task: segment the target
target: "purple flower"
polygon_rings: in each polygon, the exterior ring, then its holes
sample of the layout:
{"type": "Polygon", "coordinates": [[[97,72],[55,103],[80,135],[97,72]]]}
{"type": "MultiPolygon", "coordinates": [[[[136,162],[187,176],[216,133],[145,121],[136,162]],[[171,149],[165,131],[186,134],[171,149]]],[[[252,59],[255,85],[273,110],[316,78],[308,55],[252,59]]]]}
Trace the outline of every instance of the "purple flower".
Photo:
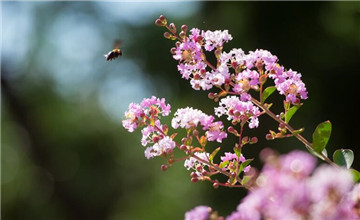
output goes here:
{"type": "Polygon", "coordinates": [[[215,140],[220,143],[222,142],[222,139],[227,138],[227,133],[223,131],[223,129],[224,127],[222,122],[220,121],[216,121],[218,122],[213,122],[209,127],[207,132],[206,130],[206,136],[209,141],[215,141],[215,140]]]}
{"type": "Polygon", "coordinates": [[[280,94],[285,95],[286,97],[286,101],[291,103],[294,104],[300,101],[299,100],[298,96],[302,99],[307,99],[307,91],[305,85],[302,81],[301,78],[301,74],[294,71],[290,70],[286,71],[281,75],[271,75],[269,76],[274,78],[275,85],[280,94]]]}
{"type": "MultiPolygon", "coordinates": [[[[324,165],[315,170],[314,174],[310,176],[316,161],[307,153],[298,151],[294,151],[277,159],[270,160],[265,165],[261,173],[256,181],[258,187],[247,195],[239,205],[236,212],[227,217],[227,220],[238,219],[246,220],[269,219],[307,219],[331,220],[340,219],[359,219],[353,209],[356,200],[352,198],[353,183],[351,174],[348,170],[341,168],[336,168],[326,165],[324,165]]],[[[359,197],[359,192],[356,193],[359,197]]]]}
{"type": "Polygon", "coordinates": [[[122,121],[122,126],[130,132],[133,132],[137,127],[138,125],[142,123],[142,119],[144,112],[142,108],[139,104],[131,103],[130,102],[129,109],[129,110],[125,112],[125,115],[126,119],[122,121]]]}
{"type": "Polygon", "coordinates": [[[220,31],[219,30],[213,31],[209,31],[209,30],[204,33],[205,45],[205,50],[210,51],[214,50],[214,48],[218,47],[222,47],[224,43],[229,41],[232,40],[232,36],[228,33],[228,30],[220,31]]]}
{"type": "Polygon", "coordinates": [[[223,131],[224,127],[221,121],[214,122],[214,116],[208,115],[199,110],[190,107],[186,107],[188,108],[178,109],[175,113],[174,117],[172,120],[172,126],[175,130],[179,127],[187,129],[196,128],[200,124],[202,128],[206,133],[207,139],[210,141],[216,141],[220,143],[223,141],[221,140],[227,137],[227,133],[223,131]]]}
{"type": "Polygon", "coordinates": [[[170,137],[167,136],[160,140],[151,147],[148,147],[145,151],[145,156],[148,160],[149,159],[156,156],[160,156],[160,155],[172,153],[173,149],[175,148],[176,144],[170,137]]]}
{"type": "Polygon", "coordinates": [[[221,99],[219,103],[219,107],[215,107],[215,114],[219,117],[223,115],[228,115],[227,119],[230,120],[237,122],[244,122],[248,121],[249,123],[249,127],[251,128],[258,127],[259,124],[258,117],[260,115],[260,111],[258,107],[254,106],[252,102],[248,101],[242,101],[236,96],[228,96],[228,97],[221,99]]]}
{"type": "MultiPolygon", "coordinates": [[[[184,166],[189,170],[191,169],[196,170],[196,166],[199,165],[201,165],[203,167],[207,166],[207,165],[197,159],[193,157],[189,157],[191,158],[185,160],[184,162],[184,166]]],[[[209,162],[209,153],[203,152],[195,152],[194,155],[199,158],[203,160],[204,161],[209,162]]],[[[198,176],[202,176],[202,174],[200,173],[198,173],[198,176]]]]}
{"type": "Polygon", "coordinates": [[[185,220],[208,220],[212,211],[212,209],[210,207],[206,206],[198,206],[193,209],[185,213],[185,220]]]}

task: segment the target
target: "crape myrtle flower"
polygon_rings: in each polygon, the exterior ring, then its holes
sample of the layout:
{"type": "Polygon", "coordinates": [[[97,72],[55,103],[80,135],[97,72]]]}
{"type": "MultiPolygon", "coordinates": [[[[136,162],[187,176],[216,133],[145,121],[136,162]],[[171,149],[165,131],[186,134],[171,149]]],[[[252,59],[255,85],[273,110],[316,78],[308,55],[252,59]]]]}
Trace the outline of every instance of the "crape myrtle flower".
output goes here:
{"type": "MultiPolygon", "coordinates": [[[[239,158],[235,153],[233,153],[229,152],[225,152],[223,157],[222,155],[220,158],[222,162],[228,161],[231,162],[238,161],[236,162],[241,162],[241,163],[246,161],[245,157],[244,157],[241,153],[239,158]]],[[[243,170],[243,172],[248,172],[251,168],[251,166],[250,165],[246,166],[243,170]]],[[[223,168],[226,168],[230,165],[228,165],[223,168]]]]}
{"type": "Polygon", "coordinates": [[[170,137],[166,136],[165,137],[161,139],[151,147],[148,147],[145,151],[145,156],[147,159],[151,159],[150,158],[162,155],[171,154],[176,145],[176,144],[170,137]]]}
{"type": "MultiPolygon", "coordinates": [[[[184,161],[184,165],[187,170],[194,169],[192,170],[196,170],[197,165],[199,165],[203,167],[206,167],[207,165],[197,159],[193,157],[190,157],[184,161]]],[[[209,155],[211,154],[204,152],[195,152],[194,155],[207,162],[209,162],[209,155]]],[[[201,175],[200,173],[199,176],[201,175]]]]}
{"type": "Polygon", "coordinates": [[[220,100],[219,105],[220,106],[215,108],[215,114],[219,117],[223,115],[226,115],[228,120],[231,120],[236,123],[242,123],[249,122],[249,128],[253,128],[258,127],[259,124],[258,117],[260,115],[260,111],[258,107],[255,106],[252,102],[248,101],[242,101],[236,96],[229,96],[220,100]]]}
{"type": "Polygon", "coordinates": [[[140,104],[134,103],[130,103],[128,110],[124,113],[126,118],[122,122],[123,127],[129,131],[129,132],[133,132],[138,126],[142,126],[150,123],[154,123],[159,119],[160,115],[165,116],[169,115],[171,109],[170,105],[165,103],[165,98],[160,99],[153,96],[150,98],[144,98],[140,104]]]}
{"type": "Polygon", "coordinates": [[[294,151],[277,159],[268,161],[256,181],[258,187],[247,195],[238,206],[236,211],[230,215],[225,219],[230,220],[240,219],[245,220],[276,219],[315,219],[324,220],[347,219],[360,219],[354,210],[357,199],[354,199],[355,190],[351,173],[347,169],[324,165],[318,168],[313,172],[315,167],[316,161],[310,154],[298,151],[294,151]]]}
{"type": "Polygon", "coordinates": [[[183,78],[189,80],[190,78],[190,83],[193,89],[198,90],[209,90],[215,85],[219,86],[225,83],[225,79],[229,78],[229,74],[221,72],[221,68],[211,71],[207,71],[207,62],[205,62],[205,56],[203,52],[203,46],[206,51],[211,51],[215,48],[222,47],[224,43],[232,39],[231,35],[226,31],[201,31],[198,29],[194,28],[190,30],[190,34],[188,38],[184,38],[183,42],[178,42],[175,49],[173,53],[173,58],[179,61],[178,69],[183,78]]]}
{"type": "Polygon", "coordinates": [[[210,217],[212,210],[210,207],[206,206],[198,206],[185,213],[185,220],[208,220],[210,217]]]}
{"type": "Polygon", "coordinates": [[[280,75],[271,75],[269,76],[274,78],[275,85],[280,94],[285,95],[286,97],[286,101],[291,103],[294,104],[299,102],[299,97],[302,99],[307,99],[307,91],[305,85],[302,81],[301,78],[301,74],[294,71],[290,69],[291,70],[285,71],[280,75]]]}
{"type": "Polygon", "coordinates": [[[176,129],[179,127],[187,129],[195,129],[199,125],[201,125],[203,130],[206,131],[206,136],[209,141],[216,141],[221,143],[223,139],[227,137],[227,133],[223,131],[224,127],[222,122],[218,121],[214,122],[214,116],[208,115],[199,110],[190,107],[178,109],[175,113],[171,123],[173,128],[176,129]]]}

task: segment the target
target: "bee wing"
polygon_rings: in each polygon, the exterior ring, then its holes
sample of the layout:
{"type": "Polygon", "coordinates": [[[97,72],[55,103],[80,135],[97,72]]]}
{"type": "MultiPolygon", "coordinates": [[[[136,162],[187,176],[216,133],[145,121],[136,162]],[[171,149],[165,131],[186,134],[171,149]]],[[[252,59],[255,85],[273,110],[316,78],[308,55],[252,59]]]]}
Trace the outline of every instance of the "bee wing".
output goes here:
{"type": "Polygon", "coordinates": [[[118,49],[122,43],[122,41],[118,39],[116,41],[115,39],[114,48],[114,49],[118,49]]]}

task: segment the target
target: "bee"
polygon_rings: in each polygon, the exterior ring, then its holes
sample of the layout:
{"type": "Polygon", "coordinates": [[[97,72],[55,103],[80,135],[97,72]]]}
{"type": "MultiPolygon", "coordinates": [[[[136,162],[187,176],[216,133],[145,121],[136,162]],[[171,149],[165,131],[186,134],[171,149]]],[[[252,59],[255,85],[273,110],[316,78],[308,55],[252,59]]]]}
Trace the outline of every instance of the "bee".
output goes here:
{"type": "Polygon", "coordinates": [[[120,46],[122,42],[120,40],[116,40],[115,42],[114,49],[109,52],[108,53],[104,55],[107,61],[114,59],[115,59],[119,56],[122,56],[122,52],[120,48],[119,50],[119,46],[120,46]]]}

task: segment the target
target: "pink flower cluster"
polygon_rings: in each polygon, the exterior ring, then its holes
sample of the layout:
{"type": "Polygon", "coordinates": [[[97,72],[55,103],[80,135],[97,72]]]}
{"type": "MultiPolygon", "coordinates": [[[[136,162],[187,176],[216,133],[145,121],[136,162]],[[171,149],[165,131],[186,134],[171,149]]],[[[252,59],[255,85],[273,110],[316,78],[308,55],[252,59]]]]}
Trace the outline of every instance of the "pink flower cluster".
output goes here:
{"type": "Polygon", "coordinates": [[[242,96],[243,100],[236,96],[229,96],[220,100],[219,105],[220,106],[215,108],[215,114],[219,117],[223,115],[227,115],[227,119],[232,121],[234,123],[242,123],[249,122],[249,128],[253,128],[258,127],[259,123],[258,116],[260,115],[260,111],[258,107],[256,107],[253,103],[242,96]],[[242,101],[244,100],[248,100],[246,101],[242,101]]]}
{"type": "Polygon", "coordinates": [[[286,101],[294,104],[298,103],[302,99],[307,99],[307,91],[304,84],[301,79],[301,74],[291,70],[287,70],[278,64],[278,58],[266,50],[259,49],[245,54],[242,49],[233,49],[229,52],[222,52],[223,44],[233,39],[227,30],[221,31],[204,31],[194,28],[189,36],[184,38],[181,42],[176,42],[176,48],[173,49],[174,59],[179,61],[178,69],[183,78],[188,79],[194,90],[208,90],[215,86],[221,86],[225,84],[230,84],[234,92],[239,94],[246,93],[251,89],[258,90],[260,83],[260,77],[265,75],[264,79],[268,77],[273,79],[276,87],[279,93],[286,96],[286,101]],[[214,51],[217,56],[217,64],[214,68],[207,60],[204,51],[214,51]]]}
{"type": "Polygon", "coordinates": [[[355,201],[352,196],[356,194],[355,198],[359,198],[360,192],[358,187],[353,188],[353,182],[351,173],[347,169],[336,168],[326,165],[320,167],[313,171],[316,161],[312,156],[306,153],[298,151],[294,151],[276,160],[268,161],[256,181],[258,187],[242,200],[236,211],[226,218],[228,220],[239,220],[282,219],[316,219],[323,220],[352,219],[359,219],[354,210],[355,201]],[[313,173],[313,176],[308,176],[313,173]]]}
{"type": "Polygon", "coordinates": [[[198,206],[193,209],[185,213],[185,220],[208,220],[212,211],[211,207],[205,206],[198,206]]]}
{"type": "Polygon", "coordinates": [[[129,132],[133,132],[138,126],[146,125],[151,120],[158,121],[160,115],[165,116],[169,115],[171,108],[170,104],[165,104],[165,98],[160,99],[153,96],[150,98],[144,98],[140,104],[130,103],[129,110],[125,112],[126,119],[122,121],[123,127],[127,129],[129,132]]]}
{"type": "MultiPolygon", "coordinates": [[[[242,163],[246,161],[245,157],[241,154],[239,158],[235,153],[227,152],[226,152],[225,151],[224,156],[220,157],[222,162],[228,162],[226,161],[230,162],[223,168],[224,170],[228,169],[232,167],[234,162],[240,162],[242,163]]],[[[250,170],[251,166],[249,165],[243,169],[243,172],[248,172],[250,170]]]]}
{"type": "Polygon", "coordinates": [[[215,85],[220,85],[224,83],[225,79],[229,77],[228,75],[223,75],[218,72],[208,72],[206,69],[208,64],[205,60],[205,56],[203,52],[203,46],[207,51],[211,51],[218,47],[222,47],[222,45],[232,39],[231,35],[226,31],[214,31],[216,32],[208,31],[205,32],[195,28],[190,30],[191,34],[181,42],[178,42],[175,49],[173,57],[175,60],[179,60],[178,70],[179,70],[183,78],[189,79],[193,89],[198,90],[202,89],[205,90],[211,89],[215,85]]]}
{"type": "Polygon", "coordinates": [[[165,103],[165,98],[160,99],[153,96],[151,98],[143,99],[140,104],[132,103],[129,106],[129,110],[124,113],[126,118],[122,122],[123,126],[130,132],[132,132],[138,127],[146,126],[142,130],[142,137],[141,142],[143,146],[147,146],[150,142],[154,146],[148,147],[145,151],[145,156],[149,159],[153,157],[162,155],[171,154],[176,145],[174,141],[169,137],[165,135],[166,126],[161,124],[159,120],[160,115],[165,116],[169,115],[171,107],[170,105],[165,103]]]}
{"type": "Polygon", "coordinates": [[[200,124],[205,132],[208,141],[215,141],[221,143],[223,139],[227,137],[227,133],[223,131],[224,127],[222,122],[218,121],[214,122],[214,116],[208,115],[199,110],[190,107],[178,109],[175,114],[172,120],[172,126],[175,130],[179,127],[187,129],[194,129],[200,124]]]}

